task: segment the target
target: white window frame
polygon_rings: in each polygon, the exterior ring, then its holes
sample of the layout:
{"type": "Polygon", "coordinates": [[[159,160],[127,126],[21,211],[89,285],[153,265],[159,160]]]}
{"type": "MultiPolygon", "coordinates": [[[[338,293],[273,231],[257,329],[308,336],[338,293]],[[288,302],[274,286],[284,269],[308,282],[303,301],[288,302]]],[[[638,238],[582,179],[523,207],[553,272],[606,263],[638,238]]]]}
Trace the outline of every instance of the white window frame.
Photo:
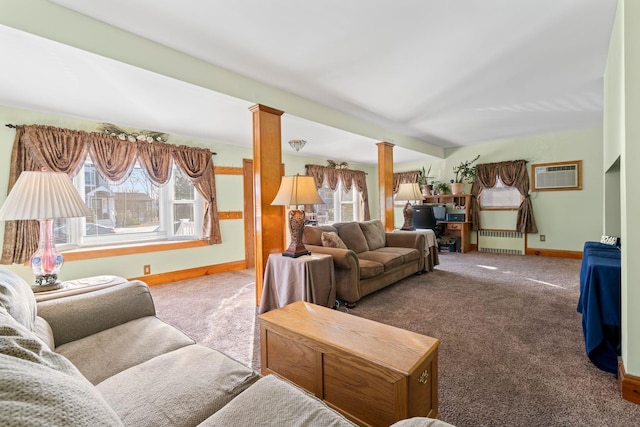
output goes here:
{"type": "MultiPolygon", "coordinates": [[[[326,225],[328,224],[346,221],[360,221],[363,215],[362,208],[362,195],[352,184],[351,191],[354,194],[353,201],[342,201],[343,189],[343,184],[341,180],[339,180],[335,191],[333,191],[334,195],[333,200],[334,216],[333,220],[326,223],[318,224],[321,225],[326,225]],[[349,219],[342,219],[342,211],[341,207],[346,204],[352,204],[355,218],[349,219]]],[[[330,189],[326,183],[323,183],[323,188],[330,189]]]]}
{"type": "MultiPolygon", "coordinates": [[[[174,174],[172,174],[171,179],[157,190],[160,198],[159,209],[159,226],[154,232],[130,233],[120,233],[110,234],[102,234],[95,236],[86,236],[84,231],[87,218],[73,218],[67,219],[66,229],[69,242],[55,245],[61,250],[82,247],[90,247],[110,245],[125,246],[129,244],[152,241],[183,241],[198,240],[202,238],[202,234],[204,215],[204,200],[200,193],[194,188],[195,200],[174,200],[174,174]],[[193,234],[175,236],[173,223],[181,220],[173,217],[173,207],[177,204],[193,204],[194,214],[193,234]]],[[[85,202],[85,176],[83,167],[73,180],[74,185],[85,202]]]]}

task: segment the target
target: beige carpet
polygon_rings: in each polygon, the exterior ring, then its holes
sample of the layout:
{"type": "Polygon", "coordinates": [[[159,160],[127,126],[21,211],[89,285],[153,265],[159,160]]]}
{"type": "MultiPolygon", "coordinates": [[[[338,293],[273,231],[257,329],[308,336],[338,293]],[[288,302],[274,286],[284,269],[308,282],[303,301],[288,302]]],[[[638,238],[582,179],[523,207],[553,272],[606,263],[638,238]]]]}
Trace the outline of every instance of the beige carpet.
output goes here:
{"type": "MultiPolygon", "coordinates": [[[[410,277],[363,299],[350,313],[441,339],[439,351],[439,392],[441,419],[460,427],[467,426],[640,426],[640,406],[621,400],[615,377],[597,369],[586,357],[581,329],[581,318],[576,308],[579,291],[579,260],[486,254],[472,252],[465,255],[441,253],[440,264],[433,273],[410,277]]],[[[254,271],[227,273],[152,287],[159,317],[179,327],[201,343],[218,349],[259,371],[259,336],[255,312],[254,271]]]]}

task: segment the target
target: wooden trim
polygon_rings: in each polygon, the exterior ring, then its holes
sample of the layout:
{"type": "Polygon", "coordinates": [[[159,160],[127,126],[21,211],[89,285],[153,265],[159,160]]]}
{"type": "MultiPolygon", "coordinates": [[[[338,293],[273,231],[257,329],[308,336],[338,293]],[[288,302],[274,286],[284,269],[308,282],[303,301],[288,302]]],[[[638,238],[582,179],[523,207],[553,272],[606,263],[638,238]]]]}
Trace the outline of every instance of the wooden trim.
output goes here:
{"type": "Polygon", "coordinates": [[[214,173],[217,175],[243,175],[243,168],[241,167],[233,167],[218,166],[214,167],[214,173]]]}
{"type": "Polygon", "coordinates": [[[113,247],[105,247],[85,249],[77,249],[66,251],[61,251],[65,261],[71,261],[128,255],[143,253],[163,251],[197,247],[208,246],[207,240],[191,240],[189,241],[143,243],[132,245],[113,247]]]}
{"type": "Polygon", "coordinates": [[[640,377],[627,374],[624,367],[623,361],[619,359],[618,366],[618,383],[620,390],[622,398],[626,400],[636,404],[640,404],[640,377]]]}
{"type": "Polygon", "coordinates": [[[206,266],[159,274],[130,278],[127,280],[139,280],[144,282],[151,286],[159,285],[177,281],[226,272],[242,270],[247,269],[245,260],[226,263],[206,266]]]}
{"type": "Polygon", "coordinates": [[[221,220],[242,219],[243,217],[243,212],[241,211],[226,211],[220,212],[219,210],[218,215],[218,219],[221,220]]]}
{"type": "Polygon", "coordinates": [[[379,207],[380,217],[384,225],[385,231],[390,232],[394,230],[394,212],[393,189],[393,150],[394,144],[386,142],[380,142],[376,144],[378,148],[378,174],[379,196],[379,207]]]}
{"type": "Polygon", "coordinates": [[[582,251],[572,251],[551,249],[533,248],[528,248],[528,246],[525,250],[525,255],[543,256],[550,257],[554,257],[576,259],[582,259],[582,251]]]}

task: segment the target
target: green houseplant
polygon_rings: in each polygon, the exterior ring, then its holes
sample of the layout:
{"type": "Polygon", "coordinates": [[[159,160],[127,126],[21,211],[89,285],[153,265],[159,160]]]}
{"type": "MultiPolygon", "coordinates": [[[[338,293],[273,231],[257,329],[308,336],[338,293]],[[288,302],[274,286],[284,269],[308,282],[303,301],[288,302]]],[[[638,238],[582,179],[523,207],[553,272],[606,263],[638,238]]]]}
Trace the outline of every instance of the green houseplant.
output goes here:
{"type": "Polygon", "coordinates": [[[451,192],[450,185],[446,182],[441,182],[439,181],[434,184],[434,188],[438,194],[442,195],[443,194],[450,194],[451,192]]]}
{"type": "Polygon", "coordinates": [[[473,183],[476,178],[476,166],[473,164],[479,159],[480,155],[477,155],[474,159],[461,162],[458,166],[454,166],[453,169],[455,176],[452,185],[453,194],[459,194],[463,193],[464,183],[473,183]]]}
{"type": "Polygon", "coordinates": [[[430,194],[432,187],[428,180],[433,177],[429,176],[431,170],[431,166],[430,165],[428,171],[425,171],[424,165],[420,174],[418,177],[418,182],[423,196],[426,196],[430,194]]]}

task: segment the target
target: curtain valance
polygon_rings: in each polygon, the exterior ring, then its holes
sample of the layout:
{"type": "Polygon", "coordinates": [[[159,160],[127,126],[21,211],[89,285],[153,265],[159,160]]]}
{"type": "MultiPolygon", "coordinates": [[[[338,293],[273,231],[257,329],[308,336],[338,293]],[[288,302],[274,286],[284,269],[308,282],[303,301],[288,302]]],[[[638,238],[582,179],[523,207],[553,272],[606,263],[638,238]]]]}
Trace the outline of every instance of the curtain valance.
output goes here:
{"type": "Polygon", "coordinates": [[[328,167],[320,165],[307,165],[306,166],[306,174],[314,177],[316,188],[321,188],[325,181],[332,191],[336,190],[339,180],[343,184],[345,191],[349,192],[354,184],[357,191],[361,193],[363,202],[364,220],[366,221],[370,220],[370,212],[368,198],[368,192],[366,182],[366,173],[358,170],[344,169],[337,169],[332,167],[328,167]]]}
{"type": "MultiPolygon", "coordinates": [[[[207,149],[173,145],[157,141],[150,142],[122,140],[115,136],[97,132],[90,132],[39,125],[16,125],[16,137],[13,145],[8,191],[10,191],[21,172],[27,170],[36,170],[45,167],[52,171],[68,173],[73,178],[81,169],[88,154],[99,174],[108,181],[117,184],[124,182],[130,175],[137,160],[151,182],[162,185],[169,181],[174,162],[191,180],[205,200],[205,214],[202,234],[208,239],[209,244],[221,243],[218,216],[215,200],[215,177],[211,151],[207,149]]],[[[24,221],[6,221],[1,263],[5,264],[26,262],[37,247],[38,233],[37,222],[33,225],[17,224],[24,221]]]]}
{"type": "Polygon", "coordinates": [[[416,170],[415,171],[399,172],[393,174],[393,192],[394,194],[398,192],[399,186],[402,183],[418,183],[422,171],[416,170]]]}

